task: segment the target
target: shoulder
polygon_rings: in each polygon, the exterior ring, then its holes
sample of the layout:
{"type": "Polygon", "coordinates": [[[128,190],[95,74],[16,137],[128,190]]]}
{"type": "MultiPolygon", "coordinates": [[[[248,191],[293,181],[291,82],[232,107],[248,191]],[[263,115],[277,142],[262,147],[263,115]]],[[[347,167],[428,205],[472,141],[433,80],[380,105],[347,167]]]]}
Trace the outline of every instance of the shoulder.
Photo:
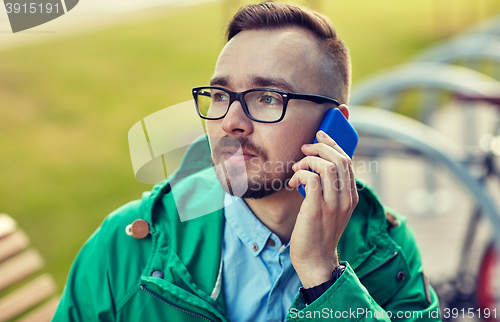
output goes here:
{"type": "Polygon", "coordinates": [[[384,206],[384,212],[387,223],[387,231],[389,235],[401,249],[410,265],[415,266],[419,271],[423,271],[420,251],[417,245],[417,242],[415,234],[407,222],[407,218],[401,215],[390,207],[384,206]]]}
{"type": "Polygon", "coordinates": [[[136,219],[145,219],[142,210],[142,204],[141,200],[134,200],[122,206],[111,213],[104,219],[101,225],[98,229],[94,234],[98,234],[105,241],[111,241],[115,239],[118,235],[126,234],[125,231],[126,226],[136,219]]]}
{"type": "MultiPolygon", "coordinates": [[[[114,310],[118,311],[137,290],[137,285],[150,256],[152,243],[150,234],[141,240],[127,234],[126,227],[136,220],[145,220],[147,216],[144,210],[145,205],[143,200],[134,200],[113,211],[105,218],[100,226],[92,235],[83,246],[73,264],[67,286],[76,290],[88,287],[88,292],[77,297],[87,296],[92,305],[99,307],[99,298],[112,300],[114,310]]],[[[143,194],[148,200],[149,193],[143,194]]]]}
{"type": "Polygon", "coordinates": [[[369,186],[359,181],[358,183],[359,202],[352,216],[353,222],[357,228],[363,227],[365,231],[363,235],[367,243],[373,246],[384,247],[389,247],[393,244],[397,249],[404,254],[407,260],[415,255],[419,255],[415,236],[407,222],[407,218],[403,216],[393,209],[383,204],[369,186]]]}
{"type": "Polygon", "coordinates": [[[422,270],[420,256],[413,233],[408,226],[405,218],[382,204],[374,192],[365,184],[358,182],[359,202],[339,243],[339,255],[341,260],[349,262],[358,277],[373,297],[380,305],[384,305],[392,297],[407,284],[409,279],[417,278],[418,272],[422,270]]]}
{"type": "Polygon", "coordinates": [[[146,260],[149,252],[145,251],[151,242],[146,239],[140,242],[134,241],[132,237],[127,235],[125,229],[127,225],[135,219],[143,217],[141,201],[137,200],[124,205],[108,215],[100,226],[84,244],[74,261],[56,313],[52,321],[65,321],[70,317],[72,321],[94,321],[97,315],[104,320],[112,321],[123,305],[135,292],[134,288],[140,277],[140,263],[146,260]]]}
{"type": "MultiPolygon", "coordinates": [[[[89,239],[87,243],[91,242],[98,243],[103,246],[105,246],[106,251],[113,251],[125,248],[124,245],[131,246],[128,244],[136,244],[135,239],[126,233],[127,226],[131,224],[136,220],[147,220],[147,215],[144,209],[145,207],[144,200],[134,200],[120,207],[108,215],[103,221],[100,226],[89,239]]],[[[144,194],[146,197],[151,193],[149,192],[144,194]]]]}
{"type": "Polygon", "coordinates": [[[154,202],[156,191],[161,188],[154,187],[152,191],[143,193],[142,199],[132,201],[118,208],[107,216],[97,230],[89,239],[88,243],[98,244],[106,254],[109,264],[115,266],[126,267],[128,262],[144,262],[148,260],[149,254],[147,250],[151,245],[151,235],[149,234],[143,238],[135,238],[127,232],[127,227],[135,221],[140,220],[144,221],[149,228],[151,221],[151,204],[154,202]]]}

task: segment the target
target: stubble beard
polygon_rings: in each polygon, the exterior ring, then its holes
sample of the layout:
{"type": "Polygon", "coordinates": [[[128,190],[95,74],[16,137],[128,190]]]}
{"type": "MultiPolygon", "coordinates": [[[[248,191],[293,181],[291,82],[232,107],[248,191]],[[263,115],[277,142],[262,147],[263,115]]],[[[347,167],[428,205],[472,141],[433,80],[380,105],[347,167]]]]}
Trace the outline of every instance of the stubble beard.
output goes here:
{"type": "Polygon", "coordinates": [[[261,199],[272,195],[284,189],[294,190],[288,186],[289,179],[293,176],[293,171],[290,166],[295,162],[270,162],[266,151],[254,145],[249,139],[244,137],[236,139],[224,137],[212,148],[212,163],[215,169],[216,175],[219,182],[226,192],[232,195],[246,199],[261,199]],[[220,153],[220,149],[225,146],[240,147],[251,152],[255,157],[250,160],[238,165],[225,162],[220,153]],[[280,171],[276,171],[279,167],[280,171]]]}

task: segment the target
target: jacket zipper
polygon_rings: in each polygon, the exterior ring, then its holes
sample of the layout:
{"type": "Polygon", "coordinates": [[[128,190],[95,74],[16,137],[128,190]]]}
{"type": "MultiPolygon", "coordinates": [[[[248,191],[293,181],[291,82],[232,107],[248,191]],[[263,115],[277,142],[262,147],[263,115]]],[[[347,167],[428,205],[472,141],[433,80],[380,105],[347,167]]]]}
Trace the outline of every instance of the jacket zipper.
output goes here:
{"type": "Polygon", "coordinates": [[[185,313],[198,317],[211,322],[215,322],[215,321],[207,317],[197,313],[181,307],[173,303],[172,303],[156,293],[150,290],[143,285],[140,285],[140,288],[147,293],[156,299],[163,303],[168,305],[173,308],[185,313]]]}
{"type": "Polygon", "coordinates": [[[374,268],[370,270],[358,278],[360,279],[371,273],[375,271],[384,265],[392,259],[398,254],[398,252],[394,252],[390,257],[385,260],[380,264],[374,268]]]}

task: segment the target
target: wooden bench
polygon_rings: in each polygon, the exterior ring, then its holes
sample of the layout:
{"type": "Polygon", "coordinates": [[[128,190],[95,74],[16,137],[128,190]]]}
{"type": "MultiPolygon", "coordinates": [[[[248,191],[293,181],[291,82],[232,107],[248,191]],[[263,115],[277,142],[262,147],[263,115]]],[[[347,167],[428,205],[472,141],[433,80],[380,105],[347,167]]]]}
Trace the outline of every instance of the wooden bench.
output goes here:
{"type": "Polygon", "coordinates": [[[6,214],[0,214],[0,322],[12,321],[23,322],[39,322],[50,321],[60,300],[56,294],[56,285],[52,277],[48,273],[42,274],[38,273],[43,268],[44,262],[41,256],[35,249],[28,247],[30,243],[28,237],[22,230],[18,229],[16,221],[6,214]]]}

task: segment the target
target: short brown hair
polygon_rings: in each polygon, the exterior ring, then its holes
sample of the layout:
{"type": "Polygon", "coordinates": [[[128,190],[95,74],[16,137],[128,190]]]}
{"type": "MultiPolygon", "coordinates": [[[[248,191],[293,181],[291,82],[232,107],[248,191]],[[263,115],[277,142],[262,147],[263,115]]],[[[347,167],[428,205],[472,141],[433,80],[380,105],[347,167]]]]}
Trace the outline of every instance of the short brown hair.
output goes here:
{"type": "Polygon", "coordinates": [[[267,1],[260,3],[241,7],[229,23],[227,31],[227,39],[228,41],[240,32],[246,30],[270,30],[291,27],[300,27],[310,31],[316,36],[333,66],[331,73],[331,79],[327,85],[334,96],[342,103],[347,103],[351,80],[351,69],[349,53],[347,48],[342,40],[338,38],[333,24],[329,18],[319,13],[308,8],[295,5],[271,1],[267,1]],[[335,84],[333,90],[331,84],[335,84]]]}

